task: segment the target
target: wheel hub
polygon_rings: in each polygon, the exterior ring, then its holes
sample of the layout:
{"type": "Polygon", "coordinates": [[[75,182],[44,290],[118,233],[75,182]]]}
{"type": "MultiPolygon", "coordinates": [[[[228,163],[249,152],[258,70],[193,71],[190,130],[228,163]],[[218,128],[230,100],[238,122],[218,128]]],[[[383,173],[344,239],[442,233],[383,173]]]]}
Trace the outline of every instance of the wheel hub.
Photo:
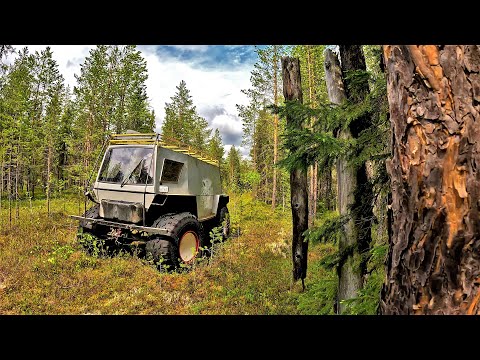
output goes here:
{"type": "Polygon", "coordinates": [[[195,257],[198,251],[199,243],[198,236],[192,231],[187,231],[181,238],[179,242],[179,254],[182,261],[186,263],[191,262],[195,257]]]}

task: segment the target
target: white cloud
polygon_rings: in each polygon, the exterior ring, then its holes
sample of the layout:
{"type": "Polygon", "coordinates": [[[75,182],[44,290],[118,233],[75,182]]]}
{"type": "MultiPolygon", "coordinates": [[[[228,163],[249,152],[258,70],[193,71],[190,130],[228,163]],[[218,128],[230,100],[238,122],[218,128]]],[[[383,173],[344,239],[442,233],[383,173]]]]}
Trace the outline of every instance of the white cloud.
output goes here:
{"type": "Polygon", "coordinates": [[[240,119],[236,115],[228,114],[222,114],[216,116],[213,120],[211,126],[214,128],[218,128],[222,134],[222,132],[226,134],[233,135],[241,135],[243,131],[242,130],[242,123],[240,119]]]}
{"type": "Polygon", "coordinates": [[[217,115],[211,120],[210,124],[213,128],[218,127],[224,140],[227,135],[233,132],[241,135],[242,131],[241,121],[237,114],[236,104],[246,104],[248,100],[240,90],[250,87],[250,76],[251,66],[242,65],[228,71],[223,67],[219,69],[203,69],[193,66],[193,61],[180,61],[170,56],[156,53],[146,48],[143,53],[147,63],[149,77],[147,81],[147,87],[151,105],[155,108],[157,129],[159,131],[165,115],[164,110],[165,103],[171,101],[170,97],[174,95],[181,80],[185,80],[187,87],[190,91],[194,104],[200,113],[204,109],[216,107],[225,109],[226,114],[217,115]]]}
{"type": "Polygon", "coordinates": [[[171,46],[181,50],[192,51],[204,52],[208,49],[208,45],[171,45],[171,46]]]}

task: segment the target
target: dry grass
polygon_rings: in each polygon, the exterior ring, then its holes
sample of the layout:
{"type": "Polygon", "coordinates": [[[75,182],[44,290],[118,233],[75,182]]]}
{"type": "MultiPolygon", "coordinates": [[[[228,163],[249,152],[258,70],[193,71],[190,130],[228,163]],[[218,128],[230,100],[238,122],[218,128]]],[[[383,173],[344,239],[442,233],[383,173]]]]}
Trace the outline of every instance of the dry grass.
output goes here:
{"type": "MultiPolygon", "coordinates": [[[[55,200],[52,205],[53,213],[48,218],[44,202],[35,202],[32,209],[27,205],[20,207],[20,218],[10,228],[4,208],[0,231],[0,314],[298,314],[298,291],[296,287],[291,291],[291,267],[290,250],[291,228],[289,211],[274,213],[265,205],[253,202],[247,195],[231,199],[230,209],[235,233],[240,226],[241,235],[230,239],[219,247],[209,262],[199,263],[188,273],[161,273],[145,260],[131,255],[122,255],[110,258],[97,258],[86,255],[76,241],[76,222],[69,218],[66,214],[78,214],[78,202],[55,200]]],[[[311,251],[311,259],[319,257],[311,251]]]]}

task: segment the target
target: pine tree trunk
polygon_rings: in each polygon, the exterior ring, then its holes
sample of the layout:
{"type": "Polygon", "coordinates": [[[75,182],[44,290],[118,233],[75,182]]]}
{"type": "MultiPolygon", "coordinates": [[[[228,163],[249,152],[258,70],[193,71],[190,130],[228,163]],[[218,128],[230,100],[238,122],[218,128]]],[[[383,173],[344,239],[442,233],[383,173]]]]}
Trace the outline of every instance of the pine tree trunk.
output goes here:
{"type": "Polygon", "coordinates": [[[17,145],[16,163],[15,176],[15,197],[16,205],[15,203],[16,209],[16,219],[18,223],[19,213],[19,196],[18,198],[19,192],[18,186],[19,178],[19,146],[17,145]]]}
{"type": "Polygon", "coordinates": [[[9,224],[11,229],[12,223],[12,208],[11,204],[12,196],[12,176],[11,172],[12,162],[12,148],[10,146],[10,152],[9,171],[8,187],[9,211],[9,224]]]}
{"type": "Polygon", "coordinates": [[[2,201],[3,197],[4,181],[4,153],[2,152],[1,172],[0,183],[0,225],[3,229],[3,205],[2,201]]]}
{"type": "MultiPolygon", "coordinates": [[[[309,189],[309,202],[310,206],[309,213],[309,223],[310,227],[313,224],[316,213],[316,198],[317,186],[316,171],[318,168],[316,163],[309,167],[310,186],[309,189]]],[[[307,44],[306,48],[307,52],[307,70],[308,78],[309,100],[310,106],[313,107],[314,106],[313,87],[313,76],[311,54],[311,46],[307,44]]],[[[313,126],[314,121],[313,117],[309,125],[313,126]]]]}
{"type": "Polygon", "coordinates": [[[47,165],[47,185],[46,189],[47,201],[47,214],[50,215],[50,203],[51,183],[51,175],[52,155],[53,157],[52,150],[52,146],[50,145],[48,146],[47,165]]]}
{"type": "MultiPolygon", "coordinates": [[[[293,282],[302,279],[303,288],[307,270],[307,263],[308,243],[303,235],[304,231],[308,229],[308,193],[306,169],[293,169],[290,174],[291,196],[291,203],[293,226],[292,257],[293,263],[293,282]]],[[[284,97],[286,102],[293,101],[303,102],[299,58],[283,57],[282,62],[283,90],[284,97]]],[[[287,127],[296,124],[297,127],[301,127],[300,122],[293,119],[291,115],[287,115],[287,127]]]]}
{"type": "MultiPolygon", "coordinates": [[[[272,192],[272,209],[275,209],[276,205],[277,187],[277,167],[276,167],[278,156],[278,115],[274,113],[274,144],[273,165],[273,169],[272,192]]],[[[277,78],[278,68],[278,57],[277,50],[275,47],[275,52],[273,58],[274,85],[274,105],[277,106],[278,104],[278,82],[277,78]]]]}
{"type": "Polygon", "coordinates": [[[397,46],[387,45],[383,47],[387,76],[387,90],[393,139],[393,158],[387,162],[387,169],[391,178],[393,220],[392,233],[386,269],[387,279],[382,290],[380,310],[382,314],[480,314],[480,219],[479,215],[480,193],[480,145],[477,140],[480,128],[478,103],[480,99],[480,48],[476,46],[447,45],[443,46],[397,46]]]}
{"type": "MultiPolygon", "coordinates": [[[[255,121],[253,121],[253,126],[252,147],[252,165],[255,170],[259,173],[257,166],[257,162],[256,135],[256,130],[255,121]]],[[[259,187],[261,182],[257,182],[253,187],[253,196],[256,200],[257,199],[259,198],[259,192],[260,194],[259,187]]]]}
{"type": "Polygon", "coordinates": [[[265,204],[268,204],[268,194],[269,184],[268,177],[269,173],[268,168],[264,168],[265,171],[264,172],[265,183],[263,196],[263,200],[265,204]]]}
{"type": "MultiPolygon", "coordinates": [[[[42,106],[39,102],[40,86],[40,82],[37,82],[37,86],[35,92],[33,113],[31,125],[33,132],[38,131],[39,125],[37,125],[41,123],[41,113],[39,116],[38,113],[42,106]]],[[[34,199],[35,195],[35,190],[37,174],[37,160],[35,150],[32,154],[31,166],[29,168],[29,172],[30,176],[29,176],[30,186],[32,193],[31,195],[34,199]]]]}
{"type": "MultiPolygon", "coordinates": [[[[367,163],[361,163],[355,170],[355,186],[353,189],[355,200],[350,212],[355,225],[355,234],[356,236],[354,252],[354,257],[356,257],[358,251],[359,265],[358,265],[361,278],[360,286],[357,291],[361,288],[363,281],[363,277],[366,273],[366,257],[361,255],[366,255],[371,245],[371,224],[373,217],[373,191],[371,183],[369,179],[367,168],[367,163]]],[[[364,81],[355,85],[355,92],[353,89],[353,83],[349,76],[350,72],[359,71],[366,71],[366,66],[365,59],[361,45],[340,45],[340,52],[343,76],[347,97],[350,103],[360,103],[364,101],[369,91],[368,81],[364,81]]],[[[362,132],[371,126],[371,121],[370,116],[368,113],[351,122],[349,126],[350,133],[353,138],[358,138],[362,132]]]]}
{"type": "MultiPolygon", "coordinates": [[[[369,162],[365,162],[356,169],[356,177],[355,202],[352,210],[352,214],[358,231],[358,251],[361,253],[366,253],[370,246],[372,240],[371,233],[371,225],[373,217],[373,190],[370,179],[371,172],[368,172],[369,162]]],[[[352,91],[350,81],[346,75],[350,72],[359,70],[366,71],[366,64],[365,59],[361,45],[340,45],[340,52],[344,82],[346,86],[346,93],[348,100],[352,103],[362,103],[365,99],[369,92],[368,80],[356,85],[356,92],[352,91]]],[[[354,138],[358,138],[361,132],[367,129],[371,126],[371,119],[369,113],[353,121],[350,125],[350,132],[354,138]]],[[[360,270],[363,277],[366,272],[366,264],[363,260],[360,264],[360,270]]]]}
{"type": "MultiPolygon", "coordinates": [[[[361,288],[362,282],[362,277],[358,267],[354,264],[359,262],[359,256],[357,251],[353,251],[358,239],[358,233],[352,216],[349,221],[344,225],[343,230],[340,234],[339,245],[339,251],[342,256],[342,261],[338,267],[339,284],[337,298],[337,310],[340,314],[345,310],[345,306],[340,301],[352,298],[357,296],[357,291],[361,288]]],[[[356,172],[352,166],[347,166],[347,158],[341,157],[337,161],[337,204],[339,212],[341,216],[349,216],[349,208],[354,205],[355,200],[354,195],[354,191],[357,185],[356,172]]],[[[325,54],[325,73],[328,96],[331,102],[338,105],[345,101],[346,97],[340,64],[337,56],[328,48],[325,54]]],[[[349,129],[342,129],[336,136],[342,139],[349,139],[352,137],[349,129]]]]}
{"type": "Polygon", "coordinates": [[[64,179],[65,181],[64,170],[65,166],[66,168],[67,158],[67,149],[66,144],[63,140],[60,146],[60,151],[58,159],[57,176],[58,179],[63,181],[64,179]]]}
{"type": "MultiPolygon", "coordinates": [[[[313,211],[312,218],[313,218],[312,223],[316,216],[318,199],[318,164],[316,161],[313,166],[313,174],[312,178],[313,186],[313,203],[312,207],[313,211]]],[[[327,174],[328,170],[328,168],[326,172],[327,174]]]]}

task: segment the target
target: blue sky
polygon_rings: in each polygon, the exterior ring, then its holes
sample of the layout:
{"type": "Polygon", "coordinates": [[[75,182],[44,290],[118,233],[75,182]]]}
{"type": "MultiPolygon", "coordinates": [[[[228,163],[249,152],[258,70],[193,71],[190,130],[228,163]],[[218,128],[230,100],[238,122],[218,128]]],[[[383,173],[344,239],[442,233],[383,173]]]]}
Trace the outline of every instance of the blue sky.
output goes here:
{"type": "MultiPolygon", "coordinates": [[[[246,64],[253,64],[256,60],[256,56],[253,45],[169,45],[165,46],[157,46],[155,50],[156,55],[160,57],[165,56],[175,58],[181,61],[191,62],[194,67],[205,69],[232,68],[239,65],[246,64]]],[[[142,50],[147,47],[140,45],[138,49],[142,50]]]]}
{"type": "MultiPolygon", "coordinates": [[[[147,68],[149,77],[146,83],[150,104],[155,111],[156,119],[156,130],[159,131],[165,115],[164,110],[165,103],[169,102],[181,80],[185,80],[192,97],[193,102],[201,116],[205,117],[212,129],[219,128],[227,152],[233,144],[239,148],[244,157],[248,155],[248,149],[241,147],[242,135],[242,124],[237,112],[235,104],[245,104],[249,101],[240,90],[250,88],[250,74],[256,60],[255,45],[139,45],[138,48],[142,53],[147,62],[147,68]]],[[[72,88],[75,84],[74,74],[80,74],[80,66],[94,45],[51,45],[52,52],[66,81],[72,88]]],[[[17,49],[27,46],[32,54],[35,50],[43,50],[47,45],[13,45],[17,49]]]]}

